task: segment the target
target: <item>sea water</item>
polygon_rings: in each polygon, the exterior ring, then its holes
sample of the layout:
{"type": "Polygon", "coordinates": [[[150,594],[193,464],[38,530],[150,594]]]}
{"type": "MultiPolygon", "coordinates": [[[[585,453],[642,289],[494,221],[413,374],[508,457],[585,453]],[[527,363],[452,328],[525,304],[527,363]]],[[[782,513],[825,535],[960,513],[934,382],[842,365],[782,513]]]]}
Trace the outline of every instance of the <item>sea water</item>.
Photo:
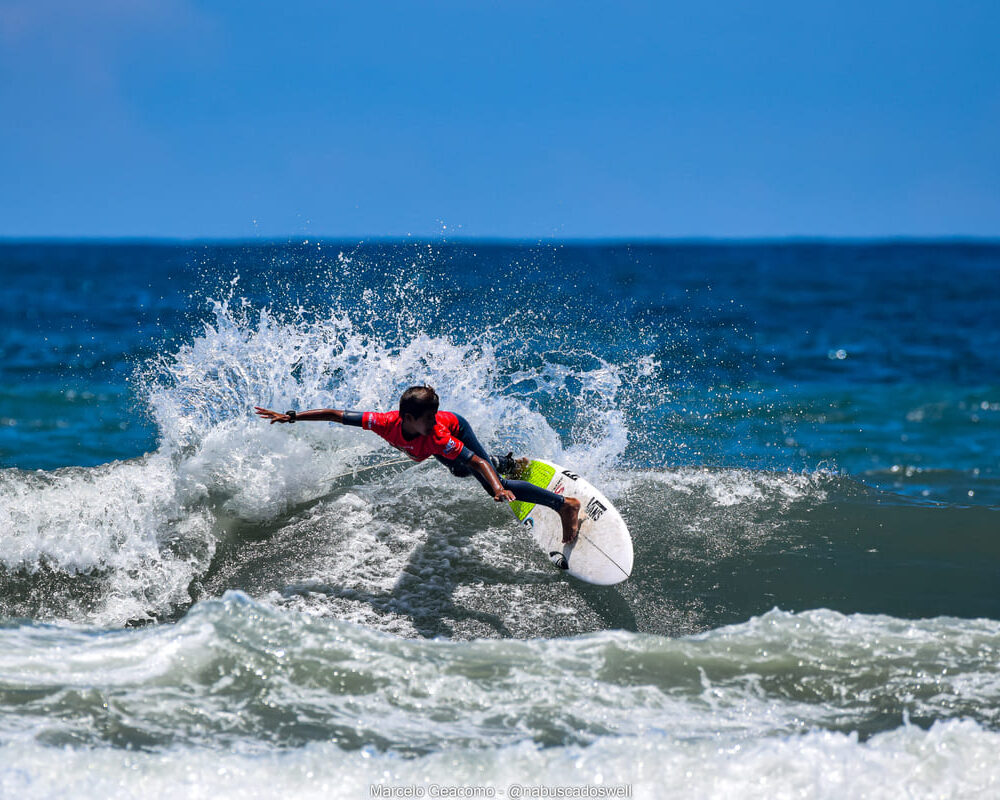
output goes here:
{"type": "Polygon", "coordinates": [[[985,243],[568,243],[320,242],[273,244],[0,243],[0,796],[7,797],[816,797],[987,797],[1000,795],[1000,245],[985,243]],[[446,408],[468,418],[487,447],[569,464],[604,490],[632,529],[637,563],[630,580],[616,587],[590,587],[557,573],[512,518],[471,480],[455,479],[434,461],[412,466],[370,432],[322,423],[270,426],[252,408],[392,409],[404,387],[433,384],[446,408]]]}

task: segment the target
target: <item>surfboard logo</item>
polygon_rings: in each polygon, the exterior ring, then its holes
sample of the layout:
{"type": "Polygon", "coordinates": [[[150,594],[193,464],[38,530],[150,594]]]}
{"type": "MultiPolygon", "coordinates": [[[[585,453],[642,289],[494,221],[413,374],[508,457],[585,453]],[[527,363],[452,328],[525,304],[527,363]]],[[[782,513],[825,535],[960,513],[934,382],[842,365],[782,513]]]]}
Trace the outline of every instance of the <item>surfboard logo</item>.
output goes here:
{"type": "Polygon", "coordinates": [[[579,479],[579,475],[572,472],[568,470],[563,470],[561,474],[569,478],[574,481],[576,481],[579,479]]]}
{"type": "Polygon", "coordinates": [[[549,554],[550,559],[555,566],[561,570],[565,570],[568,569],[568,561],[562,552],[558,551],[551,551],[549,554]]]}
{"type": "Polygon", "coordinates": [[[586,513],[589,518],[595,522],[600,519],[600,518],[607,509],[606,507],[595,498],[592,497],[586,507],[586,513]]]}

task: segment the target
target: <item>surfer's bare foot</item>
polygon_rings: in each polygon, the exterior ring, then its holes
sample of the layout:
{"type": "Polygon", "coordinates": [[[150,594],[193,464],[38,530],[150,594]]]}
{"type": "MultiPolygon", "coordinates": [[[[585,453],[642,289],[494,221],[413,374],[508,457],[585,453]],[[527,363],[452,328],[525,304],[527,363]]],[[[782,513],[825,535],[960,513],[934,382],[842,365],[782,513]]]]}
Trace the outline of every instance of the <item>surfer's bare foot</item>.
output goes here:
{"type": "Polygon", "coordinates": [[[579,514],[581,506],[579,500],[571,497],[566,497],[563,506],[558,512],[562,522],[563,537],[561,541],[565,544],[569,544],[575,541],[578,535],[580,526],[580,521],[579,514]]]}

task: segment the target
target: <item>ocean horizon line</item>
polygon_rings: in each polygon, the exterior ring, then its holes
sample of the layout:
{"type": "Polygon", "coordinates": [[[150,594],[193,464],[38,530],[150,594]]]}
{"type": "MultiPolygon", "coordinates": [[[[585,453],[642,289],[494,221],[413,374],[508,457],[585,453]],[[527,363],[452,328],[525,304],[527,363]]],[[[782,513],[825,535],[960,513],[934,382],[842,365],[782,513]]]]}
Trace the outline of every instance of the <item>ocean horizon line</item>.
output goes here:
{"type": "Polygon", "coordinates": [[[610,236],[553,238],[474,236],[437,237],[427,236],[368,236],[312,235],[256,237],[87,236],[0,236],[0,246],[131,246],[196,247],[207,246],[278,247],[313,245],[373,245],[430,244],[436,246],[488,246],[511,247],[566,246],[576,247],[617,246],[666,247],[677,246],[849,246],[1000,246],[1000,235],[994,237],[970,235],[912,236],[907,235],[839,236],[812,235],[731,237],[725,236],[661,236],[610,236]]]}

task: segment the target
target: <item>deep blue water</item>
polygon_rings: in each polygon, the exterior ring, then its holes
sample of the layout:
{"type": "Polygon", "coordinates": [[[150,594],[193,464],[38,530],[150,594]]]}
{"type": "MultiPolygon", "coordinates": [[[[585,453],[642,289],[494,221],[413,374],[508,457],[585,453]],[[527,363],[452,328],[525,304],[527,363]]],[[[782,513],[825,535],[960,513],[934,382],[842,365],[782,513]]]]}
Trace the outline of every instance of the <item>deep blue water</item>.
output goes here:
{"type": "Polygon", "coordinates": [[[0,243],[0,614],[1,789],[41,797],[49,785],[102,797],[166,789],[175,766],[220,790],[335,795],[348,784],[365,796],[372,769],[394,781],[551,779],[553,772],[636,783],[638,796],[655,796],[666,780],[684,796],[773,795],[775,774],[813,796],[970,795],[1000,786],[994,757],[1000,719],[1000,243],[700,243],[652,244],[291,243],[287,245],[0,243]],[[602,487],[622,512],[635,542],[636,567],[629,581],[610,589],[591,588],[555,573],[502,510],[477,489],[430,463],[400,471],[393,452],[366,432],[327,425],[266,426],[251,407],[391,409],[403,387],[426,381],[473,424],[487,446],[569,463],[602,487]]]}
{"type": "MultiPolygon", "coordinates": [[[[924,493],[998,505],[1000,342],[1000,248],[990,244],[476,245],[319,244],[286,246],[4,245],[0,256],[4,279],[0,416],[0,465],[28,469],[94,465],[154,450],[159,436],[134,373],[157,354],[170,354],[210,317],[209,301],[236,294],[259,308],[324,314],[329,308],[348,314],[389,347],[421,332],[461,343],[489,339],[508,374],[556,354],[559,364],[583,366],[593,357],[625,368],[642,357],[656,364],[654,372],[621,389],[617,404],[629,420],[630,445],[623,462],[636,466],[695,465],[804,470],[820,465],[911,494],[924,493]]],[[[544,411],[565,440],[587,409],[571,376],[555,394],[510,386],[544,411]]]]}

